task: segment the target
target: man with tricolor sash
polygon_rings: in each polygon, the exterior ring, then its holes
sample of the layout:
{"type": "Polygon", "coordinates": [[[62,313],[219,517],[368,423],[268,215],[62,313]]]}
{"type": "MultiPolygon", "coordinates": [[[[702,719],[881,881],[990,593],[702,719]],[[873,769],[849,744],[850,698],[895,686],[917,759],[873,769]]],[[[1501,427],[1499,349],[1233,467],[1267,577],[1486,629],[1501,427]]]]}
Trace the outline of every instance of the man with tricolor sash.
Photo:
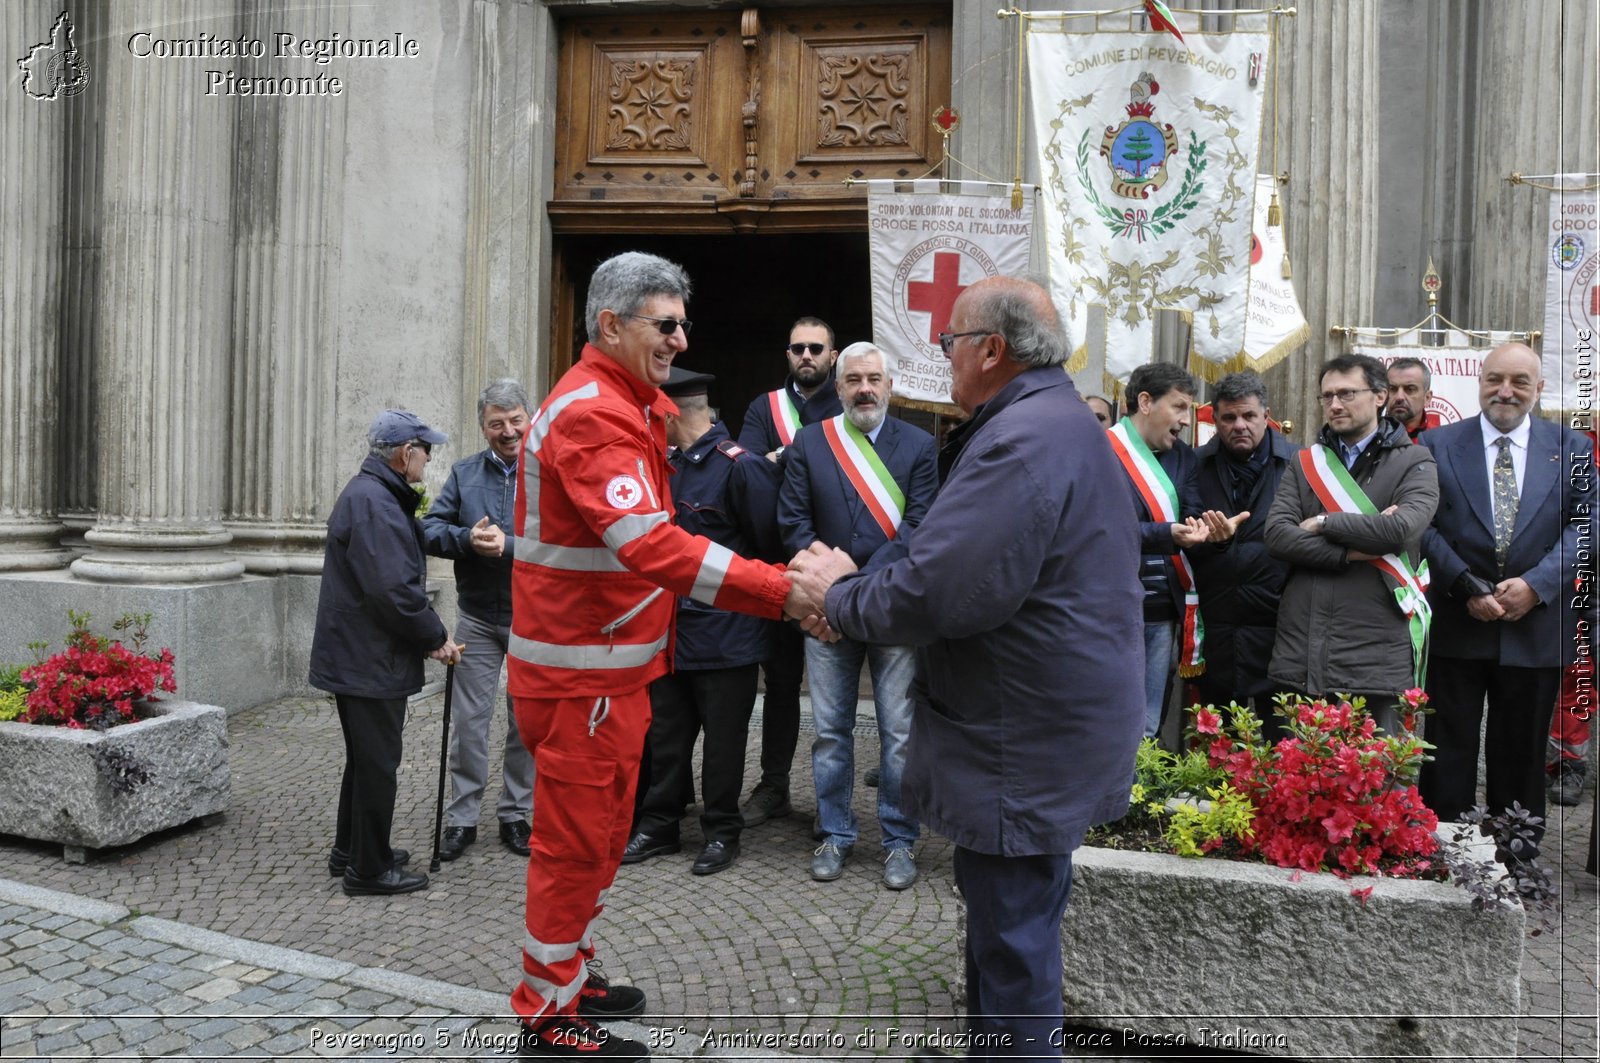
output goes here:
{"type": "Polygon", "coordinates": [[[1427,448],[1413,444],[1403,425],[1382,415],[1389,387],[1384,364],[1366,355],[1343,355],[1327,361],[1322,369],[1319,399],[1327,419],[1314,444],[1301,451],[1285,476],[1268,516],[1265,537],[1269,553],[1292,566],[1283,594],[1269,676],[1283,691],[1313,696],[1359,695],[1385,731],[1395,728],[1400,693],[1421,686],[1426,670],[1430,611],[1426,595],[1428,577],[1421,550],[1422,537],[1438,505],[1439,490],[1434,461],[1427,448]]]}
{"type": "MultiPolygon", "coordinates": [[[[839,357],[837,387],[843,413],[800,430],[786,452],[784,480],[779,497],[778,517],[786,548],[797,553],[819,543],[845,551],[857,566],[865,566],[875,552],[921,522],[937,491],[936,447],[931,434],[887,415],[895,369],[893,356],[865,342],[849,345],[839,357]]],[[[851,639],[830,643],[807,637],[804,649],[817,737],[813,749],[813,770],[822,838],[811,862],[811,876],[820,882],[838,879],[859,835],[852,807],[856,708],[863,662],[870,667],[880,742],[878,813],[885,853],[884,884],[892,889],[905,889],[917,878],[912,848],[918,837],[918,824],[901,810],[900,788],[911,721],[909,687],[914,669],[913,651],[909,646],[868,644],[851,639]]]]}
{"type": "Polygon", "coordinates": [[[1226,542],[1249,513],[1245,511],[1230,518],[1218,511],[1203,512],[1198,493],[1199,458],[1181,437],[1188,430],[1197,384],[1179,365],[1151,362],[1132,371],[1127,388],[1127,415],[1107,433],[1113,451],[1127,477],[1140,530],[1141,582],[1144,589],[1145,701],[1145,737],[1155,737],[1162,722],[1175,655],[1178,675],[1188,679],[1204,672],[1204,631],[1193,567],[1186,552],[1208,543],[1226,542]]]}
{"type": "MultiPolygon", "coordinates": [[[[841,408],[832,377],[837,353],[833,329],[819,317],[803,316],[792,324],[785,352],[789,373],[782,387],[758,396],[747,409],[737,441],[742,448],[780,464],[784,451],[800,428],[839,415],[841,408]]],[[[794,625],[777,625],[771,655],[763,665],[764,683],[762,718],[761,778],[740,810],[747,828],[790,813],[790,772],[799,737],[800,690],[804,668],[804,637],[794,625]]]]}

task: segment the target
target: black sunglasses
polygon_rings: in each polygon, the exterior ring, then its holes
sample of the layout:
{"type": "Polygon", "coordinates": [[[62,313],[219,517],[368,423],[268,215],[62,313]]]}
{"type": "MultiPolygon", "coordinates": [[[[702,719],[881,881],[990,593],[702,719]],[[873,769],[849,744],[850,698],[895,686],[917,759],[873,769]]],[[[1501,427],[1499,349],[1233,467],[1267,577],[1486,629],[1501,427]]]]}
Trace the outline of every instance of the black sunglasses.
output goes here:
{"type": "Polygon", "coordinates": [[[809,352],[813,357],[819,357],[827,348],[825,344],[816,342],[808,343],[795,342],[790,344],[787,348],[788,352],[797,357],[809,352]]]}
{"type": "Polygon", "coordinates": [[[686,319],[682,320],[670,317],[655,317],[638,314],[630,314],[625,316],[653,322],[663,336],[673,336],[680,326],[687,338],[692,328],[692,322],[686,319]]]}

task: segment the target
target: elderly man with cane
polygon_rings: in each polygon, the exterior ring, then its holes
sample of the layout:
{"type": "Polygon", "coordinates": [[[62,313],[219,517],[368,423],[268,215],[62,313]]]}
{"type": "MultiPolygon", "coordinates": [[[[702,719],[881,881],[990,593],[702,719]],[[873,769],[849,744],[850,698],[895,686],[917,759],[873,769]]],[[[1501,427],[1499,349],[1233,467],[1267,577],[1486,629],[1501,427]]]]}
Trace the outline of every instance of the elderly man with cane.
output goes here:
{"type": "Polygon", "coordinates": [[[408,410],[384,410],[375,418],[368,432],[369,454],[339,497],[329,518],[324,566],[310,660],[310,683],[334,695],[346,746],[334,845],[328,861],[330,873],[343,876],[343,891],[349,895],[386,895],[419,891],[428,885],[427,875],[403,869],[410,854],[389,846],[407,698],[423,687],[423,656],[454,665],[461,653],[426,598],[423,532],[414,514],[420,498],[411,485],[420,481],[433,449],[447,439],[408,410]]]}

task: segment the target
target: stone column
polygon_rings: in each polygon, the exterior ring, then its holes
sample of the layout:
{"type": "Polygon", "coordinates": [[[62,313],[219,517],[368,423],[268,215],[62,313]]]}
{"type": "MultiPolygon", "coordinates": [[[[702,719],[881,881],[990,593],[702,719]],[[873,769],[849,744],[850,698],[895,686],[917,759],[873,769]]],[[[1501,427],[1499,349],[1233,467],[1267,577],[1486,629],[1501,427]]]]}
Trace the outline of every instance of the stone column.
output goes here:
{"type": "MultiPolygon", "coordinates": [[[[327,514],[338,489],[334,435],[345,143],[347,107],[343,97],[262,97],[243,98],[235,103],[238,124],[232,174],[234,219],[232,346],[230,371],[227,528],[233,536],[232,551],[251,573],[320,573],[327,514]]],[[[349,36],[349,7],[325,1],[310,5],[276,0],[247,8],[239,29],[247,38],[270,41],[274,32],[288,30],[308,39],[349,36]]],[[[269,56],[239,62],[240,77],[304,75],[303,61],[275,59],[269,56]]]]}
{"type": "Polygon", "coordinates": [[[61,568],[71,557],[59,544],[63,527],[57,516],[57,431],[60,388],[59,340],[65,127],[78,102],[76,80],[62,81],[61,46],[76,44],[76,31],[56,22],[63,12],[52,0],[25,0],[0,6],[0,55],[13,62],[24,59],[26,82],[10,76],[7,120],[0,127],[0,334],[0,536],[0,572],[61,568]]]}
{"type": "MultiPolygon", "coordinates": [[[[1374,226],[1379,158],[1377,120],[1380,76],[1376,0],[1300,0],[1297,16],[1281,19],[1278,114],[1272,116],[1269,80],[1266,121],[1276,123],[1280,165],[1291,177],[1281,196],[1296,290],[1312,334],[1306,349],[1267,372],[1274,415],[1294,420],[1296,441],[1310,440],[1323,420],[1315,399],[1320,365],[1330,353],[1329,326],[1372,324],[1377,260],[1374,226]]],[[[1264,138],[1261,166],[1271,165],[1271,141],[1264,138]]]]}
{"type": "Polygon", "coordinates": [[[1530,0],[1516,5],[1485,4],[1480,7],[1480,40],[1477,63],[1481,107],[1475,147],[1477,196],[1470,219],[1472,267],[1464,326],[1488,329],[1543,329],[1549,192],[1524,185],[1510,185],[1505,178],[1511,173],[1593,172],[1600,167],[1596,117],[1597,79],[1594,50],[1600,17],[1592,0],[1530,0]]]}
{"type": "MultiPolygon", "coordinates": [[[[71,565],[79,579],[120,583],[193,583],[238,577],[244,566],[223,552],[231,537],[222,525],[225,458],[231,447],[227,383],[232,265],[229,179],[237,110],[231,101],[205,97],[201,67],[188,61],[138,58],[127,47],[101,47],[95,77],[103,82],[100,221],[101,253],[96,288],[96,422],[83,428],[98,435],[100,445],[95,524],[84,536],[91,552],[71,565]]],[[[233,9],[198,0],[132,0],[109,8],[107,41],[122,42],[141,29],[169,36],[238,36],[233,9]]]]}

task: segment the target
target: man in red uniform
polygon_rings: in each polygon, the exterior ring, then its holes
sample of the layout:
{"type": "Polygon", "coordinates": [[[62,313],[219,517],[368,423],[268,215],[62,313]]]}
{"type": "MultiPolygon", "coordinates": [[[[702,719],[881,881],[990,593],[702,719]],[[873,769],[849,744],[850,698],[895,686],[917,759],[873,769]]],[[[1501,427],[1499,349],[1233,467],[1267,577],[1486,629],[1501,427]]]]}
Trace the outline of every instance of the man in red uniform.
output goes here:
{"type": "Polygon", "coordinates": [[[592,934],[628,841],[640,758],[650,718],[648,683],[667,672],[675,595],[770,619],[781,616],[791,588],[781,567],[744,558],[672,524],[664,418],[677,406],[659,391],[677,354],[687,348],[689,279],[679,266],[651,255],[627,252],[598,266],[587,290],[586,323],[589,340],[578,363],[558,381],[526,433],[519,468],[509,678],[519,732],[535,760],[535,788],[521,981],[511,995],[512,1007],[524,1022],[523,1053],[537,1056],[640,1059],[649,1056],[643,1044],[609,1034],[592,1021],[635,1016],[645,1011],[643,992],[610,983],[587,968],[595,953],[592,934]]]}

